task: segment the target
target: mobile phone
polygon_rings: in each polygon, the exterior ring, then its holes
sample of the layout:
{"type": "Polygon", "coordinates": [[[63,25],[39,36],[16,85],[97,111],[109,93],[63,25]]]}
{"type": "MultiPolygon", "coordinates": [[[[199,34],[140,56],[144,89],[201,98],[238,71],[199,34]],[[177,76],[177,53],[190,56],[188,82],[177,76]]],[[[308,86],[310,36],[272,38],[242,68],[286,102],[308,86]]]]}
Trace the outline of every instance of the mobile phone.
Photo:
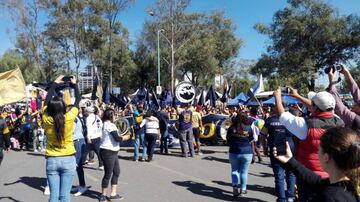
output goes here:
{"type": "Polygon", "coordinates": [[[288,87],[281,87],[280,89],[282,94],[289,94],[290,92],[290,88],[288,87]]]}
{"type": "Polygon", "coordinates": [[[343,68],[339,65],[334,65],[335,67],[336,72],[337,71],[341,71],[342,69],[343,68]]]}
{"type": "Polygon", "coordinates": [[[274,146],[276,147],[277,155],[285,155],[286,153],[286,139],[285,134],[281,133],[279,133],[275,135],[274,142],[274,146]]]}
{"type": "Polygon", "coordinates": [[[73,76],[64,76],[62,80],[66,83],[67,82],[71,82],[71,78],[72,80],[73,76]]]}

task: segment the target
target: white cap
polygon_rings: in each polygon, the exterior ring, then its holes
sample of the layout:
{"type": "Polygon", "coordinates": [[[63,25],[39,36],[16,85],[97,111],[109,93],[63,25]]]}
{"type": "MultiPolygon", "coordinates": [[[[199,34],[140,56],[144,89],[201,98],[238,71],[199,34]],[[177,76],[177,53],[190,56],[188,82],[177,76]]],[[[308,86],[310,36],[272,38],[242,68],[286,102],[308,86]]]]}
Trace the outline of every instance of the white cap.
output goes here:
{"type": "Polygon", "coordinates": [[[316,93],[311,99],[316,106],[322,111],[328,111],[330,109],[334,109],[335,107],[335,100],[333,96],[329,93],[325,91],[321,91],[323,92],[316,93]]]}
{"type": "Polygon", "coordinates": [[[312,91],[310,91],[307,95],[308,99],[312,100],[312,99],[316,94],[316,92],[312,91]]]}
{"type": "Polygon", "coordinates": [[[94,113],[95,111],[94,107],[90,106],[88,107],[87,108],[86,106],[85,111],[89,113],[94,113]]]}

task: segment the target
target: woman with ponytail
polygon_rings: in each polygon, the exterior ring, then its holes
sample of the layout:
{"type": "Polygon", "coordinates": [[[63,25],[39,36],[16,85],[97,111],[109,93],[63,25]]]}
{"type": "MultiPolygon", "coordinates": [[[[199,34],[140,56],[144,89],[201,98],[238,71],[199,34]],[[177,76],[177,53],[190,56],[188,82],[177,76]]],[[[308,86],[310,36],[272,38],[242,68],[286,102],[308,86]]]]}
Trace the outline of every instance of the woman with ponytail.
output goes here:
{"type": "Polygon", "coordinates": [[[78,113],[78,107],[80,99],[79,90],[77,86],[75,77],[72,75],[70,82],[70,87],[74,88],[75,92],[75,102],[73,107],[67,111],[67,107],[62,98],[57,96],[53,97],[55,90],[63,81],[64,76],[61,75],[53,82],[46,98],[45,104],[45,110],[43,116],[44,129],[47,137],[46,154],[46,172],[50,190],[50,195],[49,202],[66,202],[70,201],[70,192],[76,167],[75,154],[75,149],[73,140],[74,124],[75,119],[78,113]]]}
{"type": "Polygon", "coordinates": [[[319,202],[326,201],[335,201],[360,202],[360,189],[359,185],[360,175],[359,171],[360,169],[360,136],[354,131],[350,129],[341,127],[335,127],[327,130],[321,138],[318,154],[321,166],[329,175],[329,178],[323,179],[296,161],[293,157],[288,143],[286,143],[286,154],[277,156],[276,148],[274,148],[273,153],[276,158],[294,171],[295,175],[302,180],[317,193],[316,197],[311,200],[319,202]]]}

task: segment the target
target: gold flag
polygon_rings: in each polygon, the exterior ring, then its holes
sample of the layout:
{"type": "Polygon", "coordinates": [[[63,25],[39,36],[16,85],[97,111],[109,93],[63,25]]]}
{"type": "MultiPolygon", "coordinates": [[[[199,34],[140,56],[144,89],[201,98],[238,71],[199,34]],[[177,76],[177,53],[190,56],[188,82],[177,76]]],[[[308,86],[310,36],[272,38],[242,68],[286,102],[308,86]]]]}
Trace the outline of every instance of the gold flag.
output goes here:
{"type": "Polygon", "coordinates": [[[1,73],[0,74],[0,105],[3,105],[18,102],[22,100],[27,97],[26,96],[25,82],[24,80],[20,69],[16,67],[16,69],[1,73]]]}

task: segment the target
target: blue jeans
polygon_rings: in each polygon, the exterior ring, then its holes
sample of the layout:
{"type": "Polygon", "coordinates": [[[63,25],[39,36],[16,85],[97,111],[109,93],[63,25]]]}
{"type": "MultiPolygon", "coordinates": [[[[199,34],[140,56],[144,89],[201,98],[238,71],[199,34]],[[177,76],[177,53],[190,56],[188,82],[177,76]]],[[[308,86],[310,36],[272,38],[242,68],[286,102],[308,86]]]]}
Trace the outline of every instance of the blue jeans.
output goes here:
{"type": "Polygon", "coordinates": [[[80,138],[82,139],[74,140],[75,144],[76,154],[75,153],[76,163],[76,169],[80,186],[84,186],[86,185],[85,182],[83,165],[86,159],[86,146],[84,138],[80,138]]]}
{"type": "Polygon", "coordinates": [[[94,151],[98,157],[99,165],[99,167],[102,167],[103,165],[103,163],[99,155],[100,148],[101,142],[101,138],[99,137],[97,138],[91,139],[91,143],[88,143],[86,146],[87,148],[85,157],[86,156],[88,155],[90,151],[94,151]]]}
{"type": "Polygon", "coordinates": [[[46,161],[46,171],[50,189],[50,195],[49,202],[58,202],[59,200],[62,202],[70,202],[70,192],[72,185],[75,172],[76,166],[75,156],[65,156],[63,157],[48,157],[46,161]]]}
{"type": "Polygon", "coordinates": [[[142,158],[145,159],[147,158],[147,145],[146,145],[144,129],[139,129],[141,130],[136,131],[135,135],[134,148],[134,160],[138,160],[139,156],[139,153],[140,143],[143,148],[142,153],[142,158]]]}
{"type": "Polygon", "coordinates": [[[283,168],[281,163],[271,155],[270,159],[271,163],[271,164],[275,178],[275,188],[278,199],[276,200],[279,202],[286,202],[288,198],[290,200],[292,199],[293,201],[295,197],[294,193],[295,191],[295,187],[296,177],[293,172],[289,171],[291,170],[285,169],[283,168]],[[285,181],[286,179],[287,190],[285,193],[285,181]]]}
{"type": "Polygon", "coordinates": [[[239,187],[239,184],[242,190],[246,190],[248,173],[249,168],[253,155],[254,154],[239,154],[229,153],[229,161],[231,165],[232,187],[239,187]],[[240,177],[240,182],[239,180],[240,177]]]}

